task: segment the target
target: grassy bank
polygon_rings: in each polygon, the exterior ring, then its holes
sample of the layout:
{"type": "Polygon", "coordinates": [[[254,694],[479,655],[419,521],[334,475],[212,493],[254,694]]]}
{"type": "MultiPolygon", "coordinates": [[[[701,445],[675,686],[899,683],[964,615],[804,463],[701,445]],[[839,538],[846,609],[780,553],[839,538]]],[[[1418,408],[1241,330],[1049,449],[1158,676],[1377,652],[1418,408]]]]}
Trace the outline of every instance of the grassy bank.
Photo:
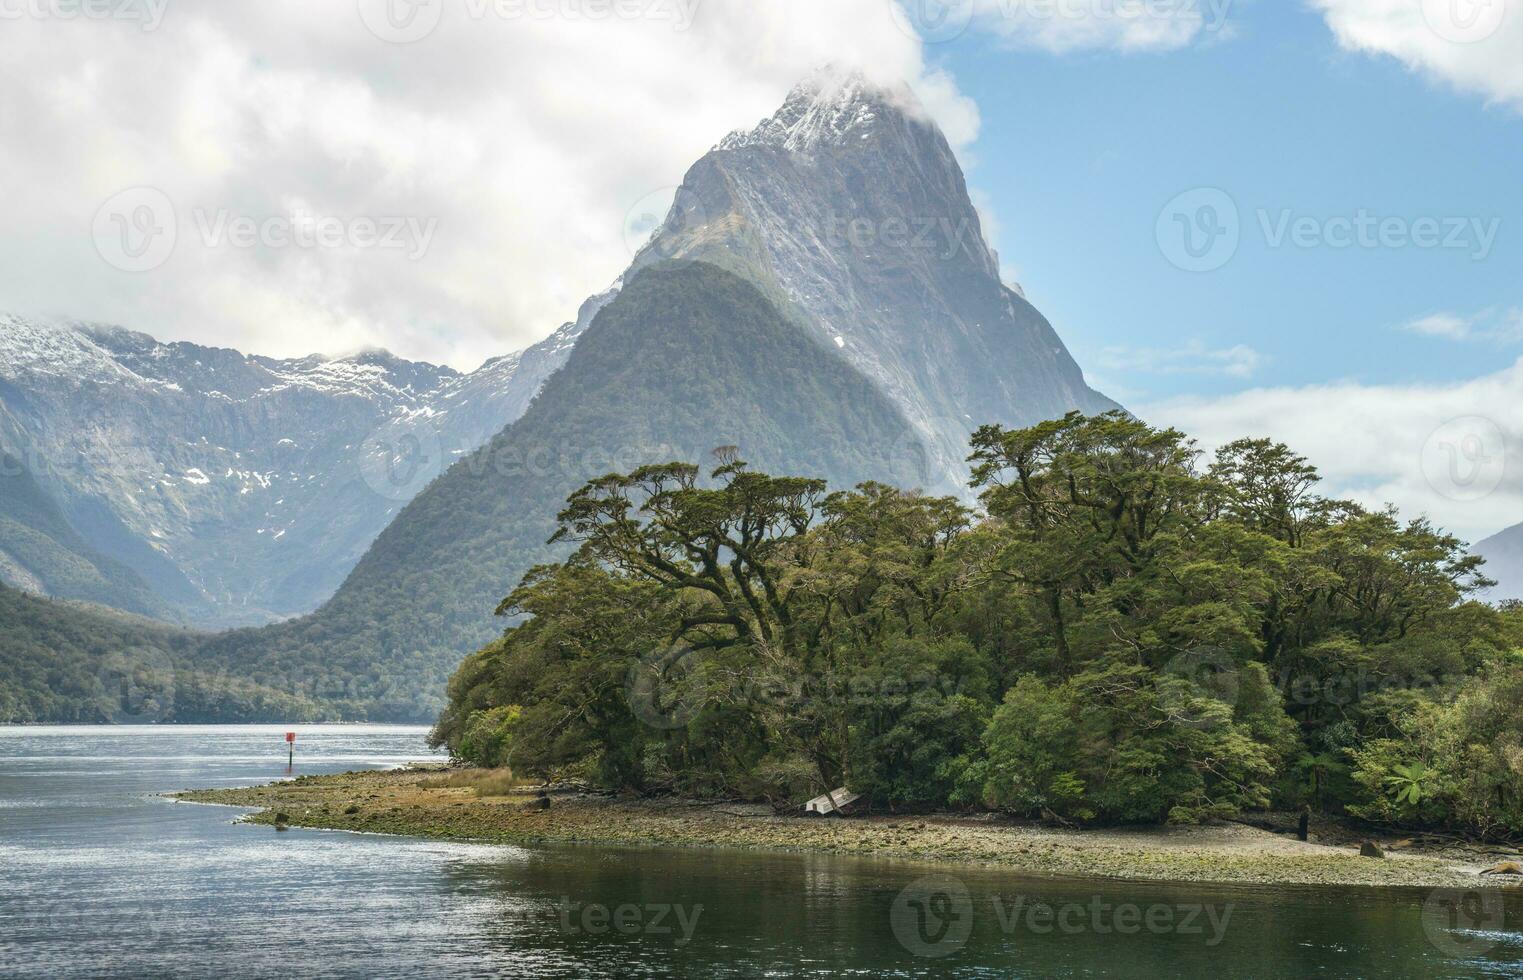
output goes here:
{"type": "Polygon", "coordinates": [[[620,800],[589,794],[553,794],[547,808],[535,790],[514,788],[504,780],[466,771],[404,770],[305,777],[260,787],[192,791],[175,795],[179,800],[259,808],[247,821],[270,826],[283,821],[295,826],[513,844],[574,843],[745,848],[778,851],[802,851],[996,866],[1026,873],[1183,882],[1405,886],[1506,886],[1520,879],[1478,877],[1478,872],[1504,855],[1478,852],[1421,853],[1392,840],[1386,859],[1359,857],[1357,843],[1331,830],[1307,842],[1237,824],[1121,830],[1070,831],[951,816],[915,817],[880,816],[845,820],[778,816],[761,807],[676,800],[620,800]]]}

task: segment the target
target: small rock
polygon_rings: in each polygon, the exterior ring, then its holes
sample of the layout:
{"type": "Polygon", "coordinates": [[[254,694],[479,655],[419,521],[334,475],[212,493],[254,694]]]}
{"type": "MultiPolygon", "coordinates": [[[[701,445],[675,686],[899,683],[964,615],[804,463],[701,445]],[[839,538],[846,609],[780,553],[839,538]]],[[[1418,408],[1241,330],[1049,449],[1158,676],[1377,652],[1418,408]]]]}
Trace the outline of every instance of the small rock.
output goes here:
{"type": "Polygon", "coordinates": [[[1366,840],[1360,846],[1359,854],[1361,857],[1378,858],[1385,858],[1385,851],[1378,845],[1372,841],[1366,840]]]}
{"type": "Polygon", "coordinates": [[[345,808],[344,813],[347,815],[352,815],[358,813],[360,809],[357,804],[351,804],[345,808]]]}

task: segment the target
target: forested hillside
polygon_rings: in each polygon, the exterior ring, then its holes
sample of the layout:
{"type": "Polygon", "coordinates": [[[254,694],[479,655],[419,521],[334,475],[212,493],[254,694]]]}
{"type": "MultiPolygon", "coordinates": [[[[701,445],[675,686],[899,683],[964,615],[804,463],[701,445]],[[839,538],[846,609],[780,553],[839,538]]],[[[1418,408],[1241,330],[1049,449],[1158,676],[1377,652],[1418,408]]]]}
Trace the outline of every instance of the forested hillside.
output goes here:
{"type": "Polygon", "coordinates": [[[327,710],[309,699],[275,690],[242,671],[222,672],[205,667],[196,655],[206,636],[102,607],[37,597],[0,585],[0,724],[43,723],[282,722],[328,717],[327,710]]]}
{"type": "MultiPolygon", "coordinates": [[[[523,353],[493,360],[471,376],[374,352],[279,361],[80,324],[63,330],[9,316],[0,350],[0,445],[26,446],[57,464],[44,486],[89,543],[137,571],[186,623],[255,626],[208,639],[204,655],[232,676],[248,670],[322,703],[333,718],[420,720],[435,717],[450,670],[506,624],[489,613],[528,567],[566,552],[546,545],[560,501],[585,480],[650,459],[699,459],[731,443],[755,466],[820,475],[841,485],[886,478],[939,493],[966,493],[966,440],[977,420],[1014,426],[1116,405],[1090,388],[1052,325],[1006,282],[950,144],[907,89],[887,91],[857,74],[827,70],[797,86],[774,116],[722,140],[688,171],[667,217],[612,288],[586,301],[574,321],[523,353]],[[444,459],[456,464],[428,485],[444,459]]],[[[6,560],[0,540],[0,578],[39,591],[35,577],[6,560]]],[[[98,589],[81,596],[105,603],[126,602],[98,589]]]]}
{"type": "Polygon", "coordinates": [[[96,551],[79,535],[45,491],[37,484],[25,462],[7,454],[0,454],[0,583],[39,594],[98,603],[135,613],[169,619],[174,615],[169,605],[157,596],[142,578],[128,567],[96,551]]]}
{"type": "Polygon", "coordinates": [[[896,409],[837,353],[804,335],[747,281],[703,263],[681,263],[644,269],[594,319],[561,371],[551,378],[526,414],[482,449],[458,462],[398,515],[329,603],[312,615],[280,625],[222,635],[209,642],[205,656],[229,670],[296,678],[348,718],[431,721],[443,704],[444,684],[462,656],[508,625],[491,612],[529,567],[564,556],[566,547],[547,545],[564,498],[584,481],[647,459],[703,459],[716,447],[732,445],[760,466],[819,473],[845,485],[917,471],[917,441],[896,409]]]}
{"type": "MultiPolygon", "coordinates": [[[[0,312],[0,449],[26,461],[31,477],[90,551],[134,572],[162,612],[117,592],[89,595],[90,600],[208,628],[259,625],[313,610],[330,596],[396,510],[458,455],[477,448],[522,412],[545,377],[562,363],[582,318],[523,351],[492,359],[470,374],[373,350],[282,359],[184,342],[162,342],[144,333],[94,324],[36,319],[0,312]]],[[[17,518],[24,531],[53,533],[17,518]]]]}
{"type": "Polygon", "coordinates": [[[987,808],[1066,823],[1191,822],[1275,806],[1345,811],[1388,825],[1455,828],[1476,836],[1523,838],[1523,613],[1468,600],[1486,581],[1461,542],[1424,522],[1319,496],[1315,471],[1283,445],[1238,441],[1206,459],[1184,435],[1116,413],[1013,429],[984,426],[971,443],[984,517],[956,502],[874,484],[836,493],[813,477],[774,477],[732,458],[713,466],[654,464],[593,481],[572,495],[558,517],[559,537],[580,546],[573,558],[529,574],[504,606],[531,617],[469,659],[456,675],[435,736],[460,757],[527,775],[580,775],[606,787],[794,802],[844,784],[880,809],[987,808]]]}

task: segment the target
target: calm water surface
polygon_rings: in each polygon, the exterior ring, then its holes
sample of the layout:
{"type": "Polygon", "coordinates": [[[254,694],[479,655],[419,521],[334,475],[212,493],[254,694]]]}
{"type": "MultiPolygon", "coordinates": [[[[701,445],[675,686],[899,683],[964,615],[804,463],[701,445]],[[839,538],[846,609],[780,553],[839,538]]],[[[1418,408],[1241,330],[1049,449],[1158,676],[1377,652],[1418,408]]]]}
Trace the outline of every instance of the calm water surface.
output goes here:
{"type": "MultiPolygon", "coordinates": [[[[687,850],[525,849],[235,825],[236,810],[168,802],[155,794],[184,788],[240,785],[286,777],[283,728],[221,726],[164,728],[0,728],[0,975],[480,976],[563,977],[690,976],[1251,977],[1264,976],[1523,977],[1523,905],[1516,893],[1497,903],[1477,896],[1357,890],[1190,888],[1030,879],[1007,874],[818,856],[766,856],[687,850]]],[[[387,767],[430,757],[420,728],[334,726],[300,728],[295,774],[387,767]]]]}

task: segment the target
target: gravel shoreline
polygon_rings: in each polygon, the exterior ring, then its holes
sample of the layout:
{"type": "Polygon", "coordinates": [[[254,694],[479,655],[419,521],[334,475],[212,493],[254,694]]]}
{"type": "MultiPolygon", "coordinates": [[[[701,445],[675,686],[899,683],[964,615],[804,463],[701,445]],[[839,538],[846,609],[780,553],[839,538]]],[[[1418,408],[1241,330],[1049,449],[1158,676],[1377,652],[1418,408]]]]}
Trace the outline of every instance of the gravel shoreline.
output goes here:
{"type": "Polygon", "coordinates": [[[956,816],[882,816],[845,820],[779,816],[762,807],[671,799],[631,800],[577,793],[551,794],[548,807],[533,789],[480,798],[472,788],[441,786],[440,770],[408,769],[305,777],[258,787],[188,791],[169,795],[181,801],[258,808],[246,822],[506,844],[579,843],[621,846],[715,847],[842,854],[996,867],[1032,874],[1150,881],[1351,886],[1496,888],[1517,887],[1518,878],[1481,877],[1478,872],[1499,859],[1476,853],[1419,853],[1414,847],[1388,851],[1385,859],[1359,857],[1357,841],[1308,842],[1235,823],[1208,826],[1074,831],[956,816]]]}

